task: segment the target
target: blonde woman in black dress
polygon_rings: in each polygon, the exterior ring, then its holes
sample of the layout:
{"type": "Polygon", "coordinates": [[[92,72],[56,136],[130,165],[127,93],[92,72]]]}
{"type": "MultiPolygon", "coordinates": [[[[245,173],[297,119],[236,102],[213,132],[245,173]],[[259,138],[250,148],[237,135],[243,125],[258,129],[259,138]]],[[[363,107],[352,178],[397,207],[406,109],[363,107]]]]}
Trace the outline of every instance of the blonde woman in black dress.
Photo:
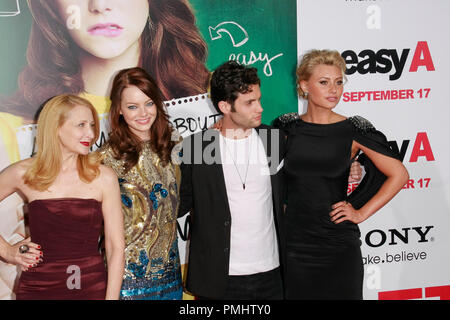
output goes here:
{"type": "Polygon", "coordinates": [[[283,129],[287,136],[287,153],[285,159],[285,168],[287,191],[286,226],[286,269],[285,286],[287,299],[362,299],[363,267],[360,246],[360,233],[358,225],[370,217],[392,199],[403,187],[409,176],[398,155],[389,147],[386,137],[367,120],[359,116],[348,118],[333,111],[342,96],[344,84],[346,63],[337,51],[323,50],[313,50],[305,54],[297,70],[298,94],[308,101],[307,111],[302,116],[294,113],[284,115],[275,120],[275,125],[283,129]],[[358,159],[365,167],[367,173],[360,185],[351,195],[347,197],[348,174],[352,160],[361,153],[365,154],[358,159]]]}

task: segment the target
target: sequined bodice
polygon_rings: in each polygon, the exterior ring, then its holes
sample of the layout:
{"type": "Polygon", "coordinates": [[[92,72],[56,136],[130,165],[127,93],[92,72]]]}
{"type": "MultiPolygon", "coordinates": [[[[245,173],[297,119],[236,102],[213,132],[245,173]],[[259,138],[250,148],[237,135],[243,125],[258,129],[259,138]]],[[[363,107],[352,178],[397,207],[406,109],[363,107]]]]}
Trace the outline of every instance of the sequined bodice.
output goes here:
{"type": "Polygon", "coordinates": [[[171,259],[179,257],[171,257],[171,251],[177,239],[176,222],[178,203],[178,168],[171,163],[163,166],[157,154],[152,151],[149,142],[143,146],[137,165],[125,172],[122,160],[115,160],[112,150],[108,144],[102,147],[100,151],[103,157],[103,163],[113,169],[119,177],[124,218],[126,249],[126,268],[124,277],[135,279],[157,274],[159,270],[164,269],[171,259]]]}

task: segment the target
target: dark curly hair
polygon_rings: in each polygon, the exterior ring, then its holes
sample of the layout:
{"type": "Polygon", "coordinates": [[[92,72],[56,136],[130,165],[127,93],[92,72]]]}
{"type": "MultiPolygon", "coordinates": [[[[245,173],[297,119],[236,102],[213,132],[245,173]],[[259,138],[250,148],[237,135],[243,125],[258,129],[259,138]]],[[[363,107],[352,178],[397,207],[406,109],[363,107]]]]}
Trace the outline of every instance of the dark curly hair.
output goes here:
{"type": "Polygon", "coordinates": [[[212,74],[210,86],[210,93],[212,102],[216,110],[221,114],[223,114],[217,105],[221,101],[226,101],[232,105],[232,111],[234,111],[233,103],[238,97],[239,93],[244,94],[250,92],[250,85],[260,85],[260,80],[257,74],[257,68],[249,67],[240,64],[236,61],[230,60],[219,66],[212,74]]]}

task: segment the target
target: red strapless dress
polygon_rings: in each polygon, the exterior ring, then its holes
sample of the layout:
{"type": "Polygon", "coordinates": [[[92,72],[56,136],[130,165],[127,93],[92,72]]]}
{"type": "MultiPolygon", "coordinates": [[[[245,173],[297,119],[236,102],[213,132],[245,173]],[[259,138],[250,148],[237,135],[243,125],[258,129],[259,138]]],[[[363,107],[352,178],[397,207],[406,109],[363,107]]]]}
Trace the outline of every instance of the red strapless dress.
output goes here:
{"type": "Polygon", "coordinates": [[[101,203],[94,199],[68,198],[42,199],[32,201],[28,205],[29,224],[32,242],[41,245],[43,253],[43,262],[21,274],[16,295],[17,300],[32,299],[57,299],[61,300],[72,299],[105,299],[107,278],[104,261],[98,250],[98,242],[103,220],[101,203]]]}

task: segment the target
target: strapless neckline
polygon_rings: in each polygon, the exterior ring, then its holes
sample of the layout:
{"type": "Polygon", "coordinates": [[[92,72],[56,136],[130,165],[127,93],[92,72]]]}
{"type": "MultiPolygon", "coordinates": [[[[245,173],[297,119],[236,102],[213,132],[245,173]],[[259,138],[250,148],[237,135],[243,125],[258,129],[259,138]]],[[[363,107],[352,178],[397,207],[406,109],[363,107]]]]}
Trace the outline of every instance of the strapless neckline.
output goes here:
{"type": "Polygon", "coordinates": [[[99,241],[103,225],[103,215],[101,202],[93,198],[61,197],[59,198],[36,199],[28,203],[28,224],[32,242],[40,245],[44,256],[43,261],[31,270],[21,274],[19,286],[16,296],[17,299],[57,299],[61,300],[72,299],[105,299],[107,277],[104,259],[99,250],[99,241]],[[73,290],[68,284],[68,273],[74,265],[79,271],[79,281],[81,290],[73,290]]]}
{"type": "Polygon", "coordinates": [[[45,198],[32,200],[32,201],[27,204],[29,205],[33,203],[33,202],[46,201],[93,201],[99,203],[101,203],[102,202],[98,200],[93,198],[86,198],[68,197],[62,197],[60,198],[45,198]]]}

